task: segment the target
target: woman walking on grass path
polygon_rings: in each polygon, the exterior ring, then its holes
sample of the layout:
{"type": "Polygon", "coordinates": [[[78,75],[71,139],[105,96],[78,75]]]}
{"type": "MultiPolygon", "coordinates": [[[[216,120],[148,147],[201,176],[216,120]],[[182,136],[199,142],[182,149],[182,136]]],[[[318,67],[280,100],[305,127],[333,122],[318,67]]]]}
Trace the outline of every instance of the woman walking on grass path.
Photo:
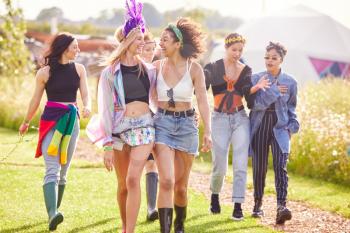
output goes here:
{"type": "MultiPolygon", "coordinates": [[[[151,153],[148,158],[145,166],[146,174],[146,186],[147,208],[147,214],[146,219],[149,221],[155,221],[158,217],[158,212],[156,208],[157,191],[158,185],[158,174],[156,165],[153,154],[151,153]]],[[[141,58],[147,63],[152,63],[154,56],[156,46],[156,42],[153,38],[153,36],[149,30],[147,30],[144,36],[144,40],[145,44],[142,50],[141,58]]]]}
{"type": "Polygon", "coordinates": [[[263,77],[254,87],[251,81],[252,71],[250,67],[240,62],[245,43],[245,39],[240,35],[236,33],[231,33],[225,39],[225,57],[205,66],[205,70],[207,90],[211,85],[214,97],[214,110],[212,114],[212,127],[213,149],[212,151],[213,163],[210,188],[212,193],[210,207],[210,212],[218,215],[221,211],[219,200],[219,194],[222,188],[227,169],[229,150],[231,143],[233,147],[233,156],[232,163],[234,176],[232,195],[232,201],[234,204],[234,209],[232,215],[233,220],[243,220],[243,212],[241,206],[245,199],[246,182],[247,172],[250,127],[249,120],[243,105],[243,96],[245,99],[250,109],[253,105],[255,93],[260,89],[268,88],[269,84],[263,77]]]}
{"type": "Polygon", "coordinates": [[[287,163],[290,150],[290,143],[291,135],[298,132],[299,126],[296,114],[297,96],[297,83],[295,79],[282,71],[281,66],[287,51],[281,44],[271,42],[266,48],[265,61],[266,71],[253,75],[252,80],[253,84],[257,83],[263,76],[271,82],[271,87],[265,91],[259,90],[256,96],[254,106],[250,114],[251,126],[251,141],[253,174],[254,192],[254,197],[255,203],[252,215],[254,217],[263,217],[263,212],[261,208],[266,176],[269,148],[271,145],[273,160],[273,164],[275,176],[275,185],[277,196],[277,209],[276,224],[284,224],[285,221],[290,220],[292,216],[291,212],[286,206],[287,190],[288,186],[287,163]]]}
{"type": "Polygon", "coordinates": [[[122,231],[129,233],[134,232],[141,201],[141,192],[140,181],[142,173],[148,157],[153,147],[155,134],[150,107],[154,102],[152,98],[154,92],[156,73],[155,68],[150,64],[145,63],[140,57],[144,44],[144,38],[145,24],[142,14],[142,4],[132,0],[126,2],[127,10],[126,14],[127,18],[124,26],[118,29],[115,34],[116,38],[120,43],[117,48],[106,61],[107,66],[102,72],[98,88],[98,120],[91,120],[87,128],[88,135],[93,142],[100,141],[104,147],[104,163],[107,170],[112,171],[114,167],[118,182],[117,193],[117,197],[122,224],[122,231]]]}
{"type": "Polygon", "coordinates": [[[198,154],[198,130],[192,103],[192,99],[194,91],[197,98],[198,107],[204,123],[204,132],[202,148],[203,151],[209,151],[211,147],[210,110],[205,87],[205,80],[202,68],[198,63],[194,61],[204,50],[202,43],[202,33],[198,25],[186,18],[181,18],[174,24],[169,24],[167,28],[162,32],[161,37],[160,46],[166,58],[154,63],[157,68],[157,79],[158,111],[154,117],[156,133],[155,147],[156,153],[156,161],[159,174],[159,183],[158,208],[160,225],[162,233],[167,233],[171,231],[173,208],[174,206],[176,216],[174,224],[175,232],[180,233],[185,232],[184,227],[184,222],[186,218],[187,194],[188,180],[194,157],[198,154]]]}
{"type": "Polygon", "coordinates": [[[91,106],[88,90],[86,74],[84,66],[73,61],[79,52],[78,42],[71,34],[63,33],[56,36],[53,40],[49,50],[45,57],[45,65],[36,73],[36,84],[34,93],[29,105],[27,113],[24,120],[19,129],[19,133],[23,135],[27,132],[30,122],[38,108],[45,89],[47,96],[47,102],[43,113],[40,120],[39,133],[39,140],[36,151],[36,158],[43,155],[45,163],[45,173],[43,189],[46,208],[49,218],[49,230],[56,230],[58,224],[63,221],[63,215],[57,210],[61,205],[67,179],[67,172],[71,162],[76,146],[79,134],[79,120],[76,101],[77,91],[79,89],[84,104],[82,112],[83,117],[89,117],[91,106]]]}

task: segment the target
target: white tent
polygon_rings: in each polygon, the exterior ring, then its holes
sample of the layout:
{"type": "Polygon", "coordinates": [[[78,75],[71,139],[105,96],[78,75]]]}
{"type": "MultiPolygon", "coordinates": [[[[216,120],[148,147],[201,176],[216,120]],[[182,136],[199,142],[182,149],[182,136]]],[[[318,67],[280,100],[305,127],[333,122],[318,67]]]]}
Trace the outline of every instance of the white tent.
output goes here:
{"type": "MultiPolygon", "coordinates": [[[[299,5],[284,11],[281,11],[275,14],[255,19],[241,26],[237,31],[245,37],[247,41],[243,56],[247,64],[253,68],[253,72],[258,72],[265,69],[264,60],[265,49],[270,41],[279,42],[286,46],[288,51],[283,66],[284,71],[291,74],[301,83],[308,81],[316,81],[322,76],[333,73],[335,68],[335,75],[349,76],[350,72],[350,30],[334,20],[330,17],[302,5],[299,5]]],[[[212,61],[222,58],[224,50],[224,46],[222,42],[214,49],[210,59],[212,61]]]]}

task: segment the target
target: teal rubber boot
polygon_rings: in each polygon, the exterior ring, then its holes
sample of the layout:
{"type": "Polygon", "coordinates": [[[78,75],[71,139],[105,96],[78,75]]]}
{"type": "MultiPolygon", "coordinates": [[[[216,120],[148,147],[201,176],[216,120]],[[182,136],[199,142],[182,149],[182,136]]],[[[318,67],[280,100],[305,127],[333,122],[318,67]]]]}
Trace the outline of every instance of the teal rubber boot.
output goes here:
{"type": "Polygon", "coordinates": [[[58,197],[57,204],[57,208],[58,210],[61,204],[65,188],[65,185],[58,185],[58,197]]]}
{"type": "Polygon", "coordinates": [[[57,229],[57,225],[63,222],[64,217],[61,213],[57,212],[57,205],[58,187],[56,183],[55,182],[51,182],[44,185],[43,188],[45,203],[47,211],[49,218],[49,231],[53,231],[57,229]]]}

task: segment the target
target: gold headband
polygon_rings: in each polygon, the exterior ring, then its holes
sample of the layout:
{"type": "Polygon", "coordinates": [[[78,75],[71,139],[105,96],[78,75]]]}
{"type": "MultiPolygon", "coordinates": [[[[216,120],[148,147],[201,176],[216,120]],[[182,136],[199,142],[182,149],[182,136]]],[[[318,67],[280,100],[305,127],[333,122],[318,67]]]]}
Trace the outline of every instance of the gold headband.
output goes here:
{"type": "Polygon", "coordinates": [[[225,44],[228,44],[238,42],[245,43],[245,39],[241,36],[236,36],[238,37],[232,37],[225,40],[225,44]]]}

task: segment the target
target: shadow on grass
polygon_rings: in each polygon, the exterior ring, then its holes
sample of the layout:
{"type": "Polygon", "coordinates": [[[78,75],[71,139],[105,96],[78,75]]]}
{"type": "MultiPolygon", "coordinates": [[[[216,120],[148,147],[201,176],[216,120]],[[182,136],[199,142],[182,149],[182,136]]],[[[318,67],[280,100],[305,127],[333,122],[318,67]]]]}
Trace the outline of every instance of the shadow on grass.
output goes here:
{"type": "Polygon", "coordinates": [[[11,233],[16,232],[27,231],[38,226],[43,224],[47,224],[47,221],[42,221],[40,222],[39,222],[31,224],[27,224],[19,227],[6,229],[2,230],[1,233],[11,233]]]}
{"type": "MultiPolygon", "coordinates": [[[[194,225],[190,226],[189,222],[192,221],[200,220],[202,218],[206,218],[209,216],[205,214],[200,214],[202,215],[196,215],[191,217],[186,220],[185,227],[186,232],[197,233],[213,233],[224,232],[228,232],[228,228],[227,224],[233,224],[234,222],[230,219],[226,219],[214,221],[210,220],[204,223],[201,223],[200,226],[194,225]],[[225,225],[224,228],[226,228],[221,231],[216,228],[221,225],[225,225]],[[212,229],[215,228],[217,229],[212,229]]],[[[257,224],[256,225],[248,226],[240,226],[242,227],[232,225],[232,228],[229,228],[229,232],[240,232],[243,230],[249,230],[249,232],[254,232],[258,229],[263,229],[264,227],[257,224]]],[[[145,231],[144,233],[154,233],[154,229],[149,231],[145,231]]],[[[145,225],[143,224],[139,224],[138,226],[145,225]]],[[[174,224],[172,224],[172,228],[174,228],[174,224]]]]}
{"type": "MultiPolygon", "coordinates": [[[[186,227],[186,231],[195,233],[196,232],[201,233],[203,232],[208,233],[227,232],[228,228],[227,230],[228,226],[226,224],[234,224],[234,222],[230,219],[222,219],[224,220],[210,221],[209,221],[203,224],[204,223],[201,224],[199,229],[198,230],[198,226],[190,226],[186,227]],[[218,229],[211,229],[214,228],[218,228],[216,227],[221,225],[225,224],[224,228],[226,228],[221,230],[223,231],[218,231],[218,229]]],[[[264,227],[258,225],[246,226],[240,226],[242,227],[232,225],[232,228],[229,228],[229,232],[241,232],[242,230],[246,230],[251,229],[250,232],[254,232],[254,229],[260,229],[264,227]]]]}
{"type": "MultiPolygon", "coordinates": [[[[101,225],[103,225],[111,221],[116,221],[116,218],[108,218],[103,220],[84,226],[75,228],[67,232],[70,233],[75,233],[81,231],[87,230],[87,229],[95,227],[101,225]]],[[[112,232],[116,230],[114,229],[112,230],[106,231],[108,232],[112,232]]]]}

